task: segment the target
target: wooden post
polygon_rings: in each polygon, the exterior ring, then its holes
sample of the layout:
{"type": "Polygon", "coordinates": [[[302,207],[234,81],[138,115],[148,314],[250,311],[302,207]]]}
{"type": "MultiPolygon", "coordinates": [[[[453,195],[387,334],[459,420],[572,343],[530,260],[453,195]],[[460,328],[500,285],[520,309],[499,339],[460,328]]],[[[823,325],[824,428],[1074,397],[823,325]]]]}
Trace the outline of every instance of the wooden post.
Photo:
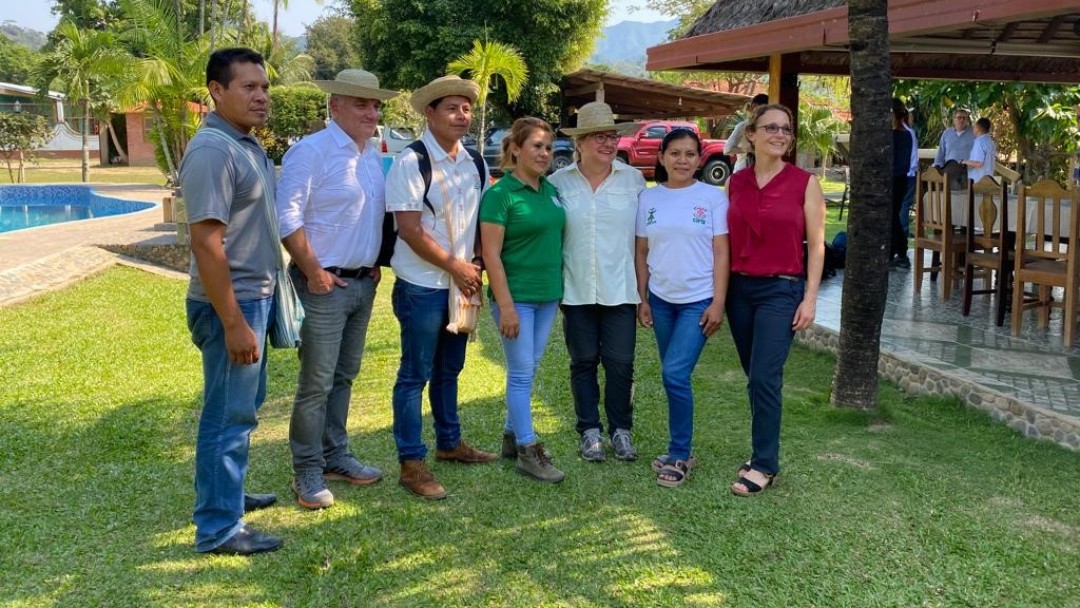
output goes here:
{"type": "Polygon", "coordinates": [[[165,223],[174,223],[175,221],[173,204],[173,200],[172,196],[165,196],[162,201],[163,221],[165,223]]]}

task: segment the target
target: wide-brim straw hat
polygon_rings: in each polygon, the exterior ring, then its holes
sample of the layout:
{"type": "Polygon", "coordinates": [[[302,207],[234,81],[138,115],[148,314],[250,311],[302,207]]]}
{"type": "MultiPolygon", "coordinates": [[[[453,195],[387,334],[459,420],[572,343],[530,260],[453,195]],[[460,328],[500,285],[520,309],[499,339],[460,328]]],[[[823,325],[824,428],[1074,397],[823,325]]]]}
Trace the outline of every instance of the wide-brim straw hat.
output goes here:
{"type": "Polygon", "coordinates": [[[598,132],[615,131],[620,134],[627,134],[637,130],[641,123],[633,122],[616,124],[613,112],[610,106],[603,102],[588,102],[577,111],[577,126],[573,128],[564,128],[560,129],[565,135],[575,136],[598,132]]]}
{"type": "Polygon", "coordinates": [[[338,73],[334,80],[317,80],[313,83],[326,93],[368,99],[387,100],[398,96],[400,92],[379,88],[379,79],[373,74],[361,69],[346,69],[338,73]]]}
{"type": "Polygon", "coordinates": [[[448,75],[436,79],[414,91],[411,96],[410,103],[416,112],[423,115],[426,107],[433,101],[448,96],[460,96],[469,99],[470,103],[475,103],[479,94],[479,87],[475,82],[461,78],[455,75],[448,75]]]}

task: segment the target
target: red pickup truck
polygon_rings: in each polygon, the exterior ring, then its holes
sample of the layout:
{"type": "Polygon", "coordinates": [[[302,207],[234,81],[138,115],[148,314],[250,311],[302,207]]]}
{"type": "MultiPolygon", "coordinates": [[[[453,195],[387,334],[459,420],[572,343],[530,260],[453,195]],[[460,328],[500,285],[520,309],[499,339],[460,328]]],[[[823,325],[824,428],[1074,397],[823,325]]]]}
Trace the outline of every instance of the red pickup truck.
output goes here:
{"type": "MultiPolygon", "coordinates": [[[[619,160],[641,170],[647,179],[652,179],[660,145],[667,133],[676,128],[687,128],[700,135],[697,125],[689,122],[663,121],[649,121],[642,124],[635,133],[620,138],[617,155],[619,160]]],[[[724,152],[725,141],[721,140],[702,139],[702,151],[699,168],[699,176],[702,181],[717,186],[724,185],[731,173],[732,161],[724,152]]]]}

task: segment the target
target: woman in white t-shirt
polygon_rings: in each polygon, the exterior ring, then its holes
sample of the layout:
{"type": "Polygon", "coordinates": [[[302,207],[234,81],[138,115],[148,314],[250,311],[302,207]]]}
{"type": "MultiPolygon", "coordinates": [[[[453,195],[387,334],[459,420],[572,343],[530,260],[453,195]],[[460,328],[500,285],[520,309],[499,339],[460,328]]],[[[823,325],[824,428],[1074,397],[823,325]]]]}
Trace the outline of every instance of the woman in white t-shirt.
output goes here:
{"type": "Polygon", "coordinates": [[[673,487],[681,485],[688,477],[692,466],[693,400],[691,377],[707,338],[719,328],[723,320],[729,269],[729,255],[727,218],[728,196],[720,189],[694,179],[702,147],[698,135],[689,129],[674,129],[661,142],[656,172],[658,186],[644,190],[639,197],[635,261],[638,288],[642,302],[638,309],[638,323],[654,330],[661,360],[663,384],[668,398],[670,439],[667,453],[659,456],[651,463],[659,485],[673,487]]]}

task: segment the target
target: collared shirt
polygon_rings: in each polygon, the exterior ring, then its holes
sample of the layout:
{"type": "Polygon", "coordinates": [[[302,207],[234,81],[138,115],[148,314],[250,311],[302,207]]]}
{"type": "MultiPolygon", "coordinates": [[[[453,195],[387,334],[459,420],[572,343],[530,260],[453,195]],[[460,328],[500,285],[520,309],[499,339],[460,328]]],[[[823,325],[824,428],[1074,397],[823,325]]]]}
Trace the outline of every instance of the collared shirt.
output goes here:
{"type": "Polygon", "coordinates": [[[304,138],[290,148],[283,158],[281,176],[278,182],[276,204],[282,239],[302,228],[321,266],[348,268],[370,267],[374,265],[380,248],[382,223],[385,210],[385,180],[381,166],[381,158],[369,141],[363,150],[332,120],[327,128],[304,138]]]}
{"type": "MultiPolygon", "coordinates": [[[[478,174],[472,158],[464,147],[460,145],[456,158],[452,158],[438,143],[429,130],[425,130],[421,138],[431,160],[432,176],[428,199],[434,208],[434,213],[424,203],[424,182],[420,173],[416,154],[407,148],[395,160],[386,179],[386,211],[421,211],[421,227],[440,247],[461,259],[472,259],[480,198],[487,184],[486,165],[484,177],[478,174]],[[447,227],[447,209],[449,209],[454,241],[452,252],[447,227]]],[[[428,288],[449,289],[451,279],[449,273],[421,258],[399,237],[395,246],[391,266],[396,276],[410,283],[428,288]]]]}
{"type": "MultiPolygon", "coordinates": [[[[235,139],[235,146],[214,137],[197,133],[189,142],[180,167],[180,182],[188,224],[211,220],[225,224],[224,248],[236,300],[243,301],[268,298],[274,293],[274,274],[278,267],[278,243],[273,238],[269,222],[277,219],[266,209],[265,196],[269,195],[271,207],[273,203],[274,166],[259,143],[252,135],[244,133],[213,112],[204,119],[202,127],[216,129],[235,139]],[[247,158],[238,157],[247,152],[258,168],[258,173],[247,158]]],[[[187,296],[195,301],[210,302],[200,279],[195,257],[191,256],[189,271],[190,279],[187,296]]]]}
{"type": "Polygon", "coordinates": [[[910,159],[910,167],[907,176],[910,177],[916,177],[918,172],[919,164],[919,152],[917,135],[913,128],[905,123],[901,124],[909,134],[911,138],[912,145],[910,159]]]}
{"type": "Polygon", "coordinates": [[[966,160],[982,162],[982,167],[977,168],[973,167],[968,167],[968,179],[976,181],[987,175],[993,175],[995,170],[996,154],[996,144],[989,133],[984,133],[975,139],[969,158],[966,160]]]}
{"type": "Polygon", "coordinates": [[[935,157],[933,165],[937,167],[943,167],[945,163],[951,160],[959,163],[968,160],[974,140],[974,135],[972,129],[968,128],[961,132],[957,132],[954,128],[949,127],[942,134],[939,143],[939,147],[935,157]]]}
{"type": "Polygon", "coordinates": [[[645,188],[645,181],[640,171],[615,160],[611,172],[595,192],[575,163],[556,172],[549,179],[558,189],[566,211],[566,228],[563,245],[563,303],[569,305],[598,305],[611,306],[639,303],[634,265],[634,243],[638,196],[645,188]]]}

